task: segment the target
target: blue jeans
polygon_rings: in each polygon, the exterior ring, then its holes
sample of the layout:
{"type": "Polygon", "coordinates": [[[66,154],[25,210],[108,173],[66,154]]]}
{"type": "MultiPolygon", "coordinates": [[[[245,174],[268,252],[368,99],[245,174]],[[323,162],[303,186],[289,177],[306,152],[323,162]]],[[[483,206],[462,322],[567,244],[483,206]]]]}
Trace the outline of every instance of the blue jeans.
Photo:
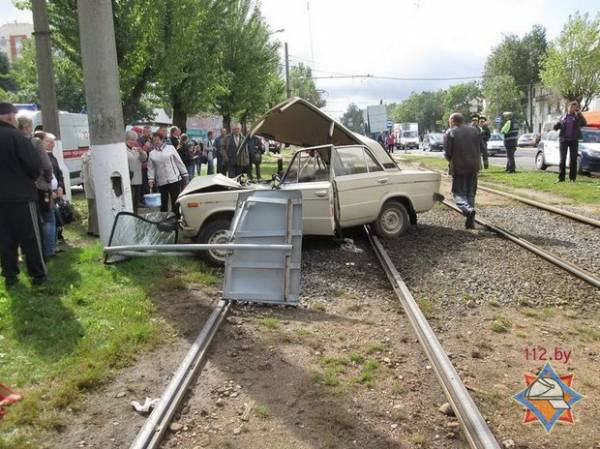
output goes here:
{"type": "Polygon", "coordinates": [[[193,163],[186,166],[186,167],[188,174],[188,179],[190,180],[195,176],[196,172],[196,165],[197,164],[193,163]]]}
{"type": "Polygon", "coordinates": [[[209,175],[214,174],[214,159],[209,159],[207,162],[207,174],[209,175]]]}
{"type": "Polygon", "coordinates": [[[464,214],[466,214],[475,210],[475,197],[477,189],[477,174],[461,175],[453,175],[452,182],[452,193],[456,204],[464,214]]]}
{"type": "Polygon", "coordinates": [[[57,237],[57,231],[55,213],[53,206],[49,211],[41,211],[42,229],[42,251],[44,257],[50,257],[54,255],[57,237]]]}

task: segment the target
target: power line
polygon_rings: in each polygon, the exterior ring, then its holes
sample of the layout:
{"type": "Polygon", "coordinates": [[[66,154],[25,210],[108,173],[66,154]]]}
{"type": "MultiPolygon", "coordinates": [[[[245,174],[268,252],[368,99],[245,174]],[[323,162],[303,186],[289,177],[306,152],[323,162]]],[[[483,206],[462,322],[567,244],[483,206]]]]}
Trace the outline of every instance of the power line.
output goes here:
{"type": "Polygon", "coordinates": [[[458,80],[481,79],[485,77],[481,75],[473,76],[451,77],[416,78],[384,76],[368,74],[361,74],[349,75],[343,74],[345,75],[334,75],[313,77],[314,80],[321,79],[349,79],[364,78],[384,80],[405,81],[447,81],[458,80]]]}

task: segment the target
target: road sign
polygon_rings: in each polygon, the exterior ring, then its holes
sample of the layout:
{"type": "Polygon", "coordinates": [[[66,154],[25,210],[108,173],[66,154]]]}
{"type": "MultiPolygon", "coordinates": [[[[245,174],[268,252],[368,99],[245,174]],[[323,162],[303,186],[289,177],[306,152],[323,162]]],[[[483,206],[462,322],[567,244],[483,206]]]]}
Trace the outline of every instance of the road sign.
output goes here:
{"type": "Polygon", "coordinates": [[[501,116],[497,116],[495,119],[495,123],[498,124],[500,124],[502,122],[502,118],[501,116]]]}
{"type": "Polygon", "coordinates": [[[394,124],[392,120],[387,120],[386,122],[386,126],[388,129],[392,129],[394,124]]]}

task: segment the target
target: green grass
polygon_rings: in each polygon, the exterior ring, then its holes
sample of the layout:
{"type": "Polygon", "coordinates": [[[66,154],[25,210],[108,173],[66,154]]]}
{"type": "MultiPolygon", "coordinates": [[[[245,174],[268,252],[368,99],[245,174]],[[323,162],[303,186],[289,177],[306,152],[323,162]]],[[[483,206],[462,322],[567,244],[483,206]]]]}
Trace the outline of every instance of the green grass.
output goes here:
{"type": "MultiPolygon", "coordinates": [[[[600,204],[600,179],[586,176],[578,176],[576,183],[566,183],[554,184],[557,178],[557,173],[535,170],[519,170],[514,174],[506,174],[502,166],[491,165],[489,169],[481,171],[479,181],[509,186],[521,189],[530,189],[554,194],[570,200],[576,203],[589,204],[600,204]]],[[[445,159],[426,156],[402,155],[402,158],[419,163],[426,167],[447,171],[448,165],[445,159]]]]}
{"type": "Polygon", "coordinates": [[[493,332],[500,333],[507,333],[512,328],[512,324],[511,321],[505,318],[500,317],[496,317],[492,322],[490,326],[490,328],[493,332]]]}
{"type": "MultiPolygon", "coordinates": [[[[64,233],[71,246],[49,263],[49,282],[41,288],[32,288],[25,274],[20,275],[21,284],[7,291],[0,282],[0,381],[23,394],[25,400],[8,408],[6,416],[0,422],[0,449],[9,448],[24,449],[37,447],[42,432],[47,429],[60,430],[64,425],[62,412],[67,407],[75,409],[83,394],[106,383],[116,371],[130,363],[135,355],[157,344],[167,324],[157,313],[153,298],[175,286],[179,289],[182,283],[214,284],[218,278],[196,260],[179,258],[141,258],[110,266],[103,265],[102,249],[97,240],[88,239],[81,224],[71,224],[64,233]]],[[[82,203],[78,200],[76,205],[79,209],[82,203]]]]}
{"type": "Polygon", "coordinates": [[[262,317],[257,320],[260,325],[266,328],[271,330],[275,330],[279,328],[280,326],[280,321],[278,318],[271,316],[265,316],[267,317],[262,317]]]}
{"type": "Polygon", "coordinates": [[[269,418],[271,413],[269,408],[267,404],[261,403],[257,403],[254,408],[254,412],[256,416],[262,419],[267,419],[269,418]]]}
{"type": "Polygon", "coordinates": [[[375,359],[368,359],[362,367],[358,375],[354,380],[357,383],[365,385],[372,386],[374,382],[376,375],[380,365],[375,359]]]}

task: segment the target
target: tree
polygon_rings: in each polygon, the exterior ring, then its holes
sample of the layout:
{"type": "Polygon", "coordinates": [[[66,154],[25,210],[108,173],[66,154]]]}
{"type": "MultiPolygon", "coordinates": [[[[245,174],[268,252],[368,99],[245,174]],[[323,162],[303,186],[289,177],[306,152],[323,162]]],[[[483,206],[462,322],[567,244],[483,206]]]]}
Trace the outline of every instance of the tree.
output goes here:
{"type": "Polygon", "coordinates": [[[364,133],[363,115],[363,111],[359,109],[357,105],[352,102],[348,107],[346,111],[341,118],[341,122],[347,127],[353,131],[360,133],[364,133]]]}
{"type": "MultiPolygon", "coordinates": [[[[80,112],[85,103],[85,94],[81,69],[64,56],[60,51],[55,51],[53,57],[57,100],[58,108],[65,111],[80,112]]],[[[18,87],[14,94],[15,100],[24,103],[39,103],[39,98],[35,46],[33,40],[24,41],[24,46],[21,55],[14,63],[11,69],[11,75],[14,79],[18,87]]]]}
{"type": "Polygon", "coordinates": [[[4,53],[0,52],[0,90],[5,91],[15,91],[17,88],[17,84],[16,82],[9,72],[10,72],[10,64],[8,58],[4,53]]]}
{"type": "Polygon", "coordinates": [[[442,101],[444,113],[442,118],[443,126],[447,123],[450,115],[454,112],[459,112],[468,117],[471,112],[471,108],[474,101],[479,101],[481,97],[481,90],[477,82],[470,82],[468,83],[463,83],[450,86],[444,93],[442,96],[442,101]]]}
{"type": "Polygon", "coordinates": [[[214,108],[223,116],[223,126],[229,130],[233,118],[237,117],[244,123],[265,112],[268,107],[273,104],[274,98],[282,93],[277,91],[281,86],[274,78],[278,76],[280,62],[278,53],[279,43],[269,41],[270,31],[258,7],[250,0],[234,0],[225,15],[221,28],[220,50],[221,58],[214,64],[220,64],[222,69],[220,84],[216,86],[214,108]]]}
{"type": "Polygon", "coordinates": [[[165,29],[163,54],[165,62],[156,73],[160,95],[169,103],[173,112],[173,123],[185,131],[188,116],[209,108],[215,99],[218,85],[222,73],[218,62],[220,57],[220,37],[221,19],[227,12],[228,1],[218,0],[167,0],[168,6],[167,22],[177,24],[175,33],[165,29]]]}
{"type": "Polygon", "coordinates": [[[440,91],[434,92],[430,92],[424,91],[420,93],[413,92],[408,98],[398,103],[392,111],[391,115],[394,121],[399,122],[418,122],[421,132],[432,131],[440,128],[440,121],[442,120],[444,111],[443,106],[444,91],[440,91]]]}
{"type": "Polygon", "coordinates": [[[290,80],[290,87],[293,95],[300,97],[308,101],[314,105],[320,108],[324,107],[326,105],[326,101],[321,96],[321,92],[317,90],[315,83],[312,77],[312,69],[308,66],[300,62],[297,66],[291,67],[289,76],[290,80]]]}
{"type": "Polygon", "coordinates": [[[581,105],[583,110],[587,110],[592,99],[600,94],[600,13],[593,19],[588,18],[588,14],[577,14],[570,16],[559,37],[548,48],[547,55],[542,63],[541,78],[545,85],[551,88],[562,97],[569,101],[578,101],[581,105]]]}
{"type": "Polygon", "coordinates": [[[518,88],[513,77],[509,75],[502,75],[487,79],[483,82],[483,91],[486,102],[486,112],[489,117],[495,117],[499,115],[504,111],[514,111],[515,118],[520,120],[524,118],[521,103],[521,93],[518,88]]]}

